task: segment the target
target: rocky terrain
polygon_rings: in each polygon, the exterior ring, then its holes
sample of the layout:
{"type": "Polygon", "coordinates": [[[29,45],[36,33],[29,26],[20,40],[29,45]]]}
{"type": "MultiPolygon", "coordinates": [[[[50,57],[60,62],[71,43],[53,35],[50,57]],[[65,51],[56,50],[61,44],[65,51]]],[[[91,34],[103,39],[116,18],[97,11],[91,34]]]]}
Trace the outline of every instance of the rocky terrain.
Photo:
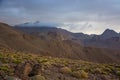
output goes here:
{"type": "Polygon", "coordinates": [[[47,57],[38,55],[40,56],[33,54],[26,54],[21,52],[17,52],[13,50],[1,48],[0,51],[0,80],[119,80],[120,78],[120,65],[116,64],[101,64],[90,62],[88,62],[80,60],[74,60],[63,58],[58,58],[46,56],[47,57]]]}

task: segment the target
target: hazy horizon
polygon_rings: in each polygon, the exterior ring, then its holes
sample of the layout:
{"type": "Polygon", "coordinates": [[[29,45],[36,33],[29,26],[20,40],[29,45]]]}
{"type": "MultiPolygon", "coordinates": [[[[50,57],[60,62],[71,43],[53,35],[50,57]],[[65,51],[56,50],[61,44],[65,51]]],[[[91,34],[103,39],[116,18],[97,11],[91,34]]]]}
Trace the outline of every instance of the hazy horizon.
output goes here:
{"type": "Polygon", "coordinates": [[[8,24],[11,25],[21,24],[27,22],[33,22],[38,21],[47,23],[47,25],[51,25],[51,24],[56,26],[67,30],[73,32],[82,32],[88,34],[100,34],[107,28],[115,30],[116,32],[120,32],[120,10],[120,1],[118,0],[79,0],[40,0],[0,0],[0,22],[3,22],[8,24]]]}

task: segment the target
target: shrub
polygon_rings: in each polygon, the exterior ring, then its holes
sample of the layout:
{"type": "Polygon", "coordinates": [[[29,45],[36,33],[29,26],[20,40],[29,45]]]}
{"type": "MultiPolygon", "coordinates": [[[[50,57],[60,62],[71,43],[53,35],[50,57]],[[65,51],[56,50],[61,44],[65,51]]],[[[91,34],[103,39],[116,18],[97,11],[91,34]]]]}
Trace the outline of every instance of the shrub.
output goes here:
{"type": "Polygon", "coordinates": [[[83,70],[79,71],[76,71],[72,73],[72,76],[78,78],[88,78],[88,73],[83,70]]]}
{"type": "Polygon", "coordinates": [[[8,71],[8,67],[6,66],[0,66],[0,70],[4,71],[8,71]]]}
{"type": "Polygon", "coordinates": [[[4,57],[3,56],[0,60],[2,63],[9,63],[9,58],[4,57]]]}
{"type": "Polygon", "coordinates": [[[105,74],[106,75],[110,73],[112,71],[108,68],[95,68],[92,72],[95,74],[105,74]]]}
{"type": "Polygon", "coordinates": [[[98,73],[96,74],[101,74],[102,73],[102,69],[100,68],[95,68],[95,70],[94,68],[92,72],[95,74],[98,73]]]}
{"type": "Polygon", "coordinates": [[[48,62],[48,59],[44,59],[39,61],[42,63],[48,62]]]}
{"type": "Polygon", "coordinates": [[[73,71],[68,67],[64,67],[60,69],[60,72],[63,73],[69,74],[73,71]]]}
{"type": "Polygon", "coordinates": [[[88,73],[83,70],[81,70],[80,74],[81,72],[81,78],[88,78],[88,73]]]}
{"type": "Polygon", "coordinates": [[[13,62],[16,64],[18,64],[22,62],[22,60],[15,59],[13,62]]]}
{"type": "Polygon", "coordinates": [[[111,68],[105,68],[104,71],[109,72],[109,73],[113,72],[111,68]]]}
{"type": "Polygon", "coordinates": [[[34,76],[30,79],[33,80],[45,80],[45,77],[41,75],[37,75],[35,76],[34,76]]]}
{"type": "Polygon", "coordinates": [[[117,70],[116,75],[120,76],[120,71],[118,71],[117,70]]]}
{"type": "Polygon", "coordinates": [[[2,59],[2,57],[3,57],[1,53],[0,54],[0,59],[2,59]]]}

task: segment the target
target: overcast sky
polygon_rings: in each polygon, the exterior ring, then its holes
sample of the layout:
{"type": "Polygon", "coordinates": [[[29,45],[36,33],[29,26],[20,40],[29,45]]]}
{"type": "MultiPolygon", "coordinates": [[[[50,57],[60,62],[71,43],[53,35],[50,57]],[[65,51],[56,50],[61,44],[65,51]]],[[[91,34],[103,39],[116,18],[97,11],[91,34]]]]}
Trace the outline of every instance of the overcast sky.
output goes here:
{"type": "Polygon", "coordinates": [[[37,21],[49,23],[53,24],[57,24],[57,26],[71,31],[74,32],[83,32],[88,34],[92,34],[94,33],[99,34],[101,33],[107,28],[113,29],[117,31],[118,32],[120,32],[120,0],[0,0],[0,22],[4,22],[10,24],[10,25],[14,25],[23,23],[28,22],[33,22],[37,21]]]}

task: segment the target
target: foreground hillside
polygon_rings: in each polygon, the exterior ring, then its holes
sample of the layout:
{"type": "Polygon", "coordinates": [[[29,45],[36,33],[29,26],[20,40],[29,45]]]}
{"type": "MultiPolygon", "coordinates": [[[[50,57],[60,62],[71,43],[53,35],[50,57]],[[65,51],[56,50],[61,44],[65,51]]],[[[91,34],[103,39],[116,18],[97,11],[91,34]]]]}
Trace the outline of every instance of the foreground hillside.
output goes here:
{"type": "MultiPolygon", "coordinates": [[[[66,39],[67,34],[63,36],[63,34],[57,32],[51,31],[45,28],[45,29],[41,31],[39,29],[37,30],[41,33],[36,33],[36,35],[33,35],[27,34],[18,30],[17,30],[10,26],[6,24],[2,23],[0,23],[0,46],[7,48],[13,49],[17,51],[20,51],[28,53],[34,53],[46,56],[58,57],[74,59],[80,60],[79,59],[87,61],[103,63],[119,63],[120,65],[120,51],[109,50],[100,48],[92,47],[84,47],[80,44],[77,43],[72,40],[66,39]]],[[[33,30],[32,28],[31,30],[33,30]]]]}
{"type": "Polygon", "coordinates": [[[100,64],[89,62],[84,61],[80,60],[74,60],[62,58],[46,57],[38,55],[32,54],[26,54],[21,52],[17,52],[12,50],[9,50],[1,48],[0,51],[0,80],[119,80],[120,78],[120,65],[114,64],[100,64]]]}

